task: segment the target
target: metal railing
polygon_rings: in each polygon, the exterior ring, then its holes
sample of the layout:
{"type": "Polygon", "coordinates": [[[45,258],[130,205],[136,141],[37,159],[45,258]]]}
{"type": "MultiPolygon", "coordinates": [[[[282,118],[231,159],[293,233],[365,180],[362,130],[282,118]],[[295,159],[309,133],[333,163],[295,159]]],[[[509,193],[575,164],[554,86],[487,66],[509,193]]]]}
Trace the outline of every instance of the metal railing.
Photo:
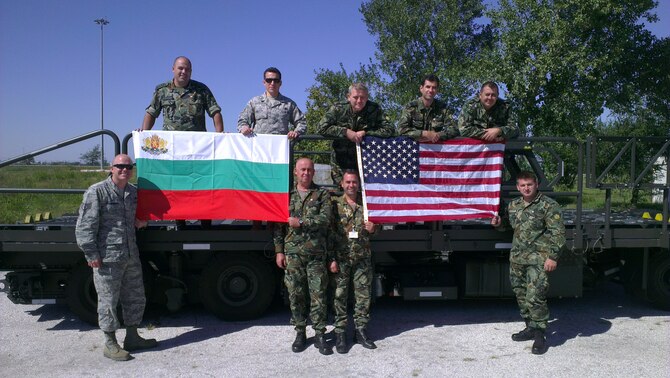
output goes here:
{"type": "MultiPolygon", "coordinates": [[[[56,150],[68,146],[102,135],[107,135],[113,138],[115,155],[120,154],[120,142],[118,137],[112,130],[97,130],[69,139],[65,140],[29,153],[23,154],[7,160],[0,162],[0,168],[56,150]]],[[[79,189],[50,189],[6,188],[0,188],[0,193],[45,193],[68,194],[75,194],[84,193],[87,188],[79,189]]]]}

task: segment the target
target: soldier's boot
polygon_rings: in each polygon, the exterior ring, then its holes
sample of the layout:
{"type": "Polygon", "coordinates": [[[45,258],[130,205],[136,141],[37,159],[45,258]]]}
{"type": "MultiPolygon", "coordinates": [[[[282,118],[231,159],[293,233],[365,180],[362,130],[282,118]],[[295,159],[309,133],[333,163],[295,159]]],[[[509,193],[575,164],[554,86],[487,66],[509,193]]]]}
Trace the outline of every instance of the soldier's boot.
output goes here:
{"type": "Polygon", "coordinates": [[[129,351],[133,351],[143,349],[147,349],[155,347],[158,345],[157,341],[154,339],[145,339],[140,336],[137,331],[137,326],[128,326],[126,329],[126,336],[124,340],[124,346],[125,350],[129,351]]]}
{"type": "Polygon", "coordinates": [[[292,345],[292,351],[296,353],[301,352],[305,349],[306,345],[306,334],[305,330],[302,330],[297,332],[295,340],[292,345]]]}
{"type": "Polygon", "coordinates": [[[347,349],[346,332],[341,332],[343,333],[336,333],[336,350],[339,354],[343,354],[347,353],[347,349]]]}
{"type": "Polygon", "coordinates": [[[534,342],[532,346],[532,351],[531,349],[532,354],[540,355],[545,353],[547,350],[546,340],[544,330],[538,329],[534,329],[534,342]]]}
{"type": "Polygon", "coordinates": [[[115,332],[104,332],[105,338],[105,343],[103,351],[103,356],[116,361],[126,361],[131,359],[130,354],[125,350],[120,347],[116,339],[115,332]]]}
{"type": "Polygon", "coordinates": [[[319,333],[315,335],[314,345],[319,349],[319,353],[323,355],[329,355],[333,353],[332,350],[327,343],[325,339],[325,335],[323,333],[319,333]]]}
{"type": "Polygon", "coordinates": [[[533,329],[529,327],[529,321],[528,319],[524,319],[525,321],[526,327],[522,330],[516,333],[515,333],[511,336],[513,341],[526,341],[533,340],[534,336],[533,329]]]}
{"type": "Polygon", "coordinates": [[[365,328],[359,328],[361,329],[356,329],[355,336],[355,342],[368,349],[376,349],[377,347],[374,342],[369,339],[366,333],[366,332],[365,328]]]}

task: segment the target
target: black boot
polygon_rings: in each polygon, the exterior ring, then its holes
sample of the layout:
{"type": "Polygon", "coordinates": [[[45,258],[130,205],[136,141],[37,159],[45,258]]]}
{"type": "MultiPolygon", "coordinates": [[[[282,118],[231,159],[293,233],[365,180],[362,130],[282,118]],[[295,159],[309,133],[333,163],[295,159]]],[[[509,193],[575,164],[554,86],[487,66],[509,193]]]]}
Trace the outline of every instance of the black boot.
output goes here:
{"type": "Polygon", "coordinates": [[[325,335],[323,333],[315,334],[314,345],[319,349],[319,353],[323,355],[329,355],[333,353],[329,346],[328,345],[325,339],[325,335]]]}
{"type": "Polygon", "coordinates": [[[528,319],[524,319],[525,321],[526,327],[522,330],[512,335],[512,340],[515,341],[527,341],[532,340],[534,339],[534,335],[533,331],[534,330],[529,327],[529,321],[528,319]]]}
{"type": "Polygon", "coordinates": [[[376,349],[377,347],[374,343],[373,341],[372,341],[367,337],[365,328],[360,328],[362,329],[357,329],[355,333],[355,342],[361,345],[365,348],[370,349],[376,349]]]}
{"type": "Polygon", "coordinates": [[[303,331],[298,331],[295,340],[292,345],[292,351],[296,353],[301,352],[305,349],[306,345],[306,334],[305,330],[301,330],[303,331]]]}
{"type": "Polygon", "coordinates": [[[532,354],[540,355],[545,353],[547,351],[547,347],[546,342],[544,330],[538,329],[533,329],[534,335],[534,342],[532,346],[532,354]]]}
{"type": "Polygon", "coordinates": [[[347,349],[346,332],[341,332],[343,333],[336,333],[336,351],[341,354],[343,354],[347,353],[347,349]]]}

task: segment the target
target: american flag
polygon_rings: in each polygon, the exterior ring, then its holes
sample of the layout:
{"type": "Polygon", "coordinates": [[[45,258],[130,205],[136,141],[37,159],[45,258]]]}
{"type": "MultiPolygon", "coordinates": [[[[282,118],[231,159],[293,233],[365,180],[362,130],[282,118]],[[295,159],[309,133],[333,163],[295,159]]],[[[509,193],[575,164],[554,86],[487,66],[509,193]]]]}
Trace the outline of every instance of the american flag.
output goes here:
{"type": "Polygon", "coordinates": [[[436,143],[420,143],[406,137],[385,138],[365,137],[361,144],[360,153],[363,177],[362,184],[369,220],[376,223],[383,223],[467,219],[492,217],[498,210],[505,143],[491,143],[469,138],[458,138],[436,143]]]}

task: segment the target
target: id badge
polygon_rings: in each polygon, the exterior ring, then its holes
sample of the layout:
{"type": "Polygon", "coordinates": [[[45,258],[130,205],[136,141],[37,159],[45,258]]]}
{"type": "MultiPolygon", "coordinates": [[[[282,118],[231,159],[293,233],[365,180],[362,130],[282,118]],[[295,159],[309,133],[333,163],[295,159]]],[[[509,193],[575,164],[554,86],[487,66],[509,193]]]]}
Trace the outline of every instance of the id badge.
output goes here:
{"type": "Polygon", "coordinates": [[[351,239],[357,239],[358,237],[358,232],[356,231],[350,231],[348,234],[348,238],[351,239]]]}

